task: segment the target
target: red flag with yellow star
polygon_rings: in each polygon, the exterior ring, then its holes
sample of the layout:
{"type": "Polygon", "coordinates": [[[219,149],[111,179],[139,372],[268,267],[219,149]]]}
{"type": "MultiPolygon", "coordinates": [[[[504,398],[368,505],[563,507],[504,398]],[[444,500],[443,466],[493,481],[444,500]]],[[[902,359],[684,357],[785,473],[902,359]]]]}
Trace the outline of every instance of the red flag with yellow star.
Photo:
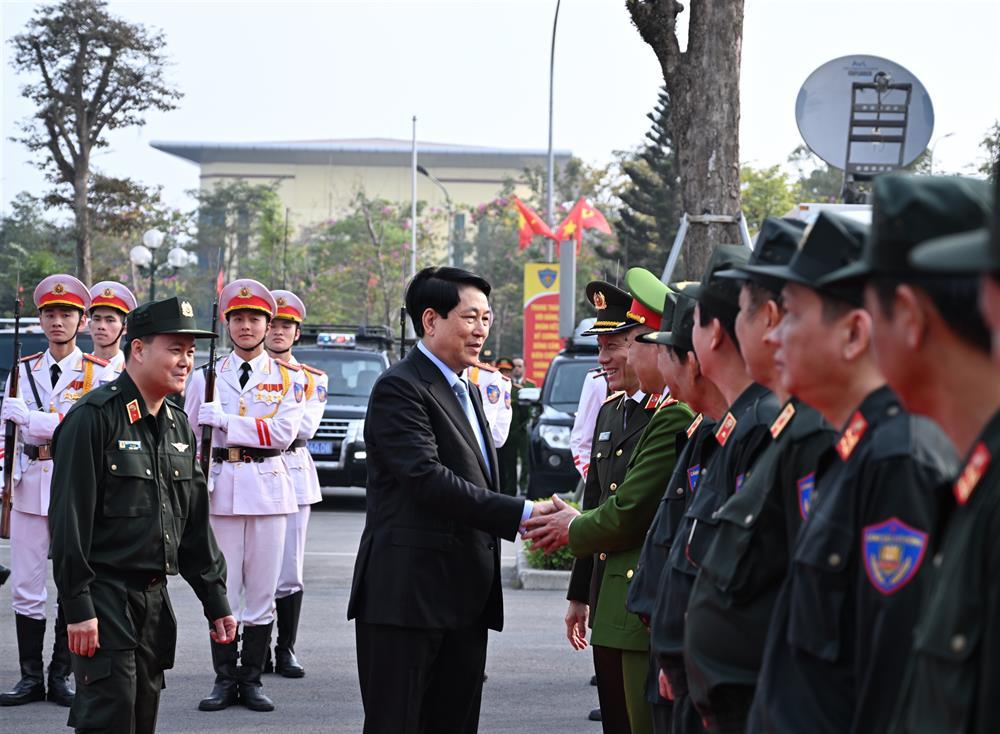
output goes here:
{"type": "Polygon", "coordinates": [[[590,203],[582,196],[553,234],[553,238],[559,243],[564,240],[572,238],[576,240],[578,253],[582,242],[582,233],[584,229],[593,228],[607,234],[611,234],[610,226],[603,215],[590,203]]]}
{"type": "Polygon", "coordinates": [[[520,200],[520,199],[514,195],[513,200],[517,208],[519,224],[519,249],[524,250],[530,243],[534,236],[539,235],[551,238],[553,235],[549,226],[542,220],[538,214],[520,200]]]}

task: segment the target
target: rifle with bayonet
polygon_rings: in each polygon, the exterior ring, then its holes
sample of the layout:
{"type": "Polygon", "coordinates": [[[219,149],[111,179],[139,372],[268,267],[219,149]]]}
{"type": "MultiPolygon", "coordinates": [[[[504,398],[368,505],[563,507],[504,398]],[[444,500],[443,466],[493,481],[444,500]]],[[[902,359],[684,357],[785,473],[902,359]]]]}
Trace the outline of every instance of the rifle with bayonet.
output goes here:
{"type": "MultiPolygon", "coordinates": [[[[215,395],[216,373],[216,353],[219,304],[218,295],[213,303],[211,330],[213,334],[210,340],[209,359],[208,364],[205,369],[205,388],[204,401],[209,402],[213,400],[215,395]]],[[[211,458],[213,426],[205,424],[202,428],[202,434],[200,448],[200,463],[207,482],[211,458]]]]}
{"type": "MultiPolygon", "coordinates": [[[[3,463],[3,488],[0,500],[0,538],[9,539],[12,505],[14,462],[17,443],[17,424],[13,421],[7,420],[5,427],[3,463]]],[[[14,300],[14,321],[13,362],[9,376],[8,397],[18,397],[19,373],[21,357],[21,344],[19,331],[22,305],[19,293],[19,278],[14,300]]]]}

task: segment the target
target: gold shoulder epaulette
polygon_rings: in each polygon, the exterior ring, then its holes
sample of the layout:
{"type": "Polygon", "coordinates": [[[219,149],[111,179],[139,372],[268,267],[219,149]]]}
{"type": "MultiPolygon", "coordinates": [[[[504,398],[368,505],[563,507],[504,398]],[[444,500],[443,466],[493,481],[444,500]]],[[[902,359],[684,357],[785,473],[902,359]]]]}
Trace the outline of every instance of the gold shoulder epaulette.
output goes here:
{"type": "Polygon", "coordinates": [[[20,362],[27,362],[42,356],[45,353],[39,352],[34,354],[22,357],[20,362]]]}
{"type": "Polygon", "coordinates": [[[606,398],[603,402],[602,405],[610,402],[621,397],[621,396],[625,394],[625,390],[621,390],[613,393],[606,398]]]}
{"type": "Polygon", "coordinates": [[[327,373],[319,369],[303,363],[300,363],[301,368],[306,371],[318,376],[323,376],[327,373]]]}
{"type": "Polygon", "coordinates": [[[282,359],[275,359],[276,363],[286,368],[297,372],[301,370],[301,366],[298,364],[294,364],[282,359]]]}
{"type": "Polygon", "coordinates": [[[482,370],[493,373],[498,372],[497,368],[485,363],[477,361],[474,366],[482,370]]]}
{"type": "Polygon", "coordinates": [[[101,366],[107,366],[109,363],[109,361],[98,357],[92,354],[84,354],[83,357],[84,359],[92,362],[101,366]]]}

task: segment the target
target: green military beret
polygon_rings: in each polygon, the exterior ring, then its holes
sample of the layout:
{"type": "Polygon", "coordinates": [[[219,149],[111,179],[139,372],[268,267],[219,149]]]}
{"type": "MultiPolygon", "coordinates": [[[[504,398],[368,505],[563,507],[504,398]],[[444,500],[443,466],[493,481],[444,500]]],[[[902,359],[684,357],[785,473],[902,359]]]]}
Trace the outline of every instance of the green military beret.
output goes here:
{"type": "Polygon", "coordinates": [[[962,177],[922,176],[906,173],[893,173],[877,177],[873,184],[872,226],[865,241],[861,259],[828,276],[825,282],[865,279],[875,275],[903,276],[919,272],[910,264],[909,255],[916,246],[930,239],[981,228],[987,224],[990,208],[989,186],[983,181],[962,177]]]}
{"type": "Polygon", "coordinates": [[[631,268],[626,272],[625,281],[628,290],[632,296],[632,301],[626,317],[632,321],[658,331],[663,323],[663,309],[668,287],[650,271],[644,268],[631,268]]]}
{"type": "Polygon", "coordinates": [[[188,300],[176,297],[142,304],[131,311],[126,318],[126,339],[130,340],[160,334],[184,334],[200,338],[210,338],[216,335],[212,332],[199,329],[195,319],[192,305],[188,300]]]}
{"type": "Polygon", "coordinates": [[[991,214],[992,222],[990,226],[932,239],[918,246],[910,255],[910,262],[916,268],[932,272],[969,274],[983,272],[1000,273],[1000,229],[997,222],[997,208],[1000,203],[1000,169],[994,172],[994,199],[991,214]]]}

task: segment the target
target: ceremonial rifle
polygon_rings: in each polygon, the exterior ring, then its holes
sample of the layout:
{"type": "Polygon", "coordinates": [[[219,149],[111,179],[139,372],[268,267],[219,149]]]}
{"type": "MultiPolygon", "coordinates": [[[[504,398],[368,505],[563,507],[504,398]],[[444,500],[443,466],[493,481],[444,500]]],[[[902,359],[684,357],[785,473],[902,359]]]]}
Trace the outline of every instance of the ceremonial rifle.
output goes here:
{"type": "MultiPolygon", "coordinates": [[[[212,311],[211,330],[213,335],[210,340],[209,360],[205,373],[205,389],[204,402],[210,402],[214,400],[216,379],[216,353],[219,306],[219,300],[223,263],[223,247],[219,246],[218,261],[219,274],[217,280],[216,296],[213,302],[212,311]]],[[[202,428],[202,434],[200,446],[200,462],[206,481],[208,481],[211,459],[212,437],[213,427],[205,424],[202,428]]]]}
{"type": "MultiPolygon", "coordinates": [[[[0,501],[0,538],[9,539],[12,504],[12,495],[14,464],[18,426],[14,421],[8,420],[5,427],[3,465],[3,489],[0,501]]],[[[14,321],[13,362],[9,377],[8,397],[18,397],[19,371],[21,356],[21,345],[19,331],[21,312],[21,300],[19,296],[19,275],[14,300],[14,321]]]]}

